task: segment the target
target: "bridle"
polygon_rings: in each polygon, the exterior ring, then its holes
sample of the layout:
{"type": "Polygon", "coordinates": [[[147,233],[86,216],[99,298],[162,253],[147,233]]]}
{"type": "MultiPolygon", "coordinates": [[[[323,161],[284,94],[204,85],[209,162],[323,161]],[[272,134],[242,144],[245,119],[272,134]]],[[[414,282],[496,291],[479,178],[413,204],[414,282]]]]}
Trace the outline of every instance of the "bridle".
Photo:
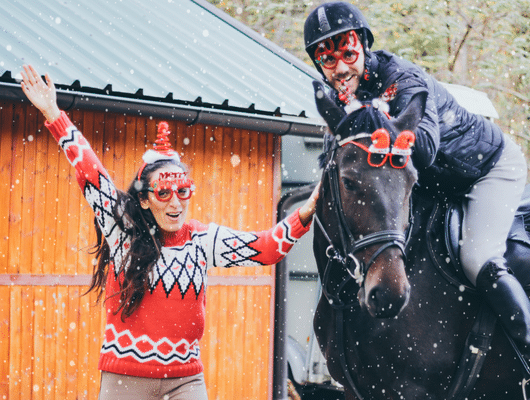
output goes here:
{"type": "Polygon", "coordinates": [[[324,294],[331,305],[335,308],[349,308],[359,303],[355,300],[346,302],[341,299],[340,294],[346,285],[353,279],[360,288],[363,284],[365,277],[370,267],[383,252],[390,247],[397,247],[405,258],[405,249],[408,237],[404,232],[397,230],[385,230],[368,234],[356,240],[347,224],[340,195],[338,169],[335,159],[336,150],[347,144],[356,145],[364,150],[365,146],[355,141],[372,135],[361,133],[339,141],[335,137],[331,150],[331,155],[324,171],[324,175],[327,175],[330,185],[331,205],[339,223],[340,248],[334,245],[319,218],[315,214],[315,220],[329,244],[326,253],[328,260],[321,279],[322,289],[324,294]],[[334,285],[334,291],[330,291],[330,275],[333,269],[338,266],[344,268],[349,273],[339,285],[334,285]],[[381,244],[366,264],[356,257],[356,253],[376,244],[381,244]]]}
{"type": "MultiPolygon", "coordinates": [[[[339,223],[340,248],[334,245],[317,215],[313,216],[329,245],[326,250],[328,261],[321,277],[322,291],[331,306],[335,310],[337,331],[336,344],[338,348],[340,364],[344,374],[356,396],[360,400],[364,399],[354,381],[347,364],[344,347],[344,310],[360,306],[356,296],[351,300],[342,300],[340,294],[353,279],[360,288],[370,267],[385,250],[391,247],[397,247],[401,252],[402,256],[406,260],[405,249],[410,236],[412,221],[412,212],[409,213],[409,236],[398,230],[385,230],[368,234],[356,240],[347,224],[340,196],[338,169],[335,159],[337,150],[347,144],[353,144],[366,151],[366,147],[356,141],[362,138],[371,137],[371,134],[361,133],[339,141],[335,137],[330,149],[331,155],[324,171],[323,178],[327,175],[330,185],[331,205],[339,223]],[[338,267],[346,269],[348,273],[339,285],[331,285],[330,279],[331,271],[338,267]],[[361,261],[355,256],[358,252],[376,244],[380,244],[379,248],[375,251],[367,263],[361,261]]],[[[355,345],[350,351],[355,353],[357,351],[355,345]]]]}

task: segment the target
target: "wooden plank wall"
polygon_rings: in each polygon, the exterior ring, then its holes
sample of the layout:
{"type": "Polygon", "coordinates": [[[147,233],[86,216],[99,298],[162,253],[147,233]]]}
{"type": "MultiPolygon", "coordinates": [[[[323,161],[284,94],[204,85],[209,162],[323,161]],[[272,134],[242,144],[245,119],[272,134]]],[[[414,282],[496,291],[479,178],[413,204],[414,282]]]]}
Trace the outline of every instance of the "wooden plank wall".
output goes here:
{"type": "MultiPolygon", "coordinates": [[[[71,167],[57,144],[43,125],[43,119],[31,105],[0,101],[0,399],[57,399],[97,399],[100,375],[97,366],[105,316],[92,294],[81,296],[90,280],[93,264],[90,248],[95,242],[92,212],[83,199],[71,167]]],[[[191,201],[189,217],[206,223],[211,221],[244,230],[261,230],[273,225],[279,192],[279,139],[272,134],[203,125],[188,126],[181,122],[169,121],[173,145],[182,155],[182,160],[190,166],[198,190],[191,201]]],[[[252,268],[213,269],[208,280],[206,332],[201,345],[209,399],[271,399],[274,266],[252,268]]],[[[156,119],[79,110],[68,114],[88,139],[119,188],[125,189],[140,165],[141,156],[156,138],[156,119]]]]}

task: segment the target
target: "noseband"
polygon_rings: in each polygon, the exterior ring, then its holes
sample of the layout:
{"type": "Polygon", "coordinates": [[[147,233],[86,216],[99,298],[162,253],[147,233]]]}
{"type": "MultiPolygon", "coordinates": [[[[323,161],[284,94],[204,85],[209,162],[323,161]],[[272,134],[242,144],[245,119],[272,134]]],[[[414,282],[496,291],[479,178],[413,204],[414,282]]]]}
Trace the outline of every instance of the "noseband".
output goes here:
{"type": "Polygon", "coordinates": [[[362,133],[350,137],[339,142],[335,138],[330,151],[332,152],[324,172],[329,177],[332,207],[339,222],[339,229],[341,248],[335,246],[327,233],[319,218],[315,214],[315,220],[329,244],[326,253],[328,260],[322,276],[322,290],[328,301],[335,308],[349,308],[359,303],[356,299],[346,302],[341,299],[340,294],[346,285],[354,278],[359,287],[362,287],[366,274],[379,255],[390,247],[398,247],[405,259],[405,249],[408,237],[400,230],[387,230],[376,232],[363,236],[357,242],[347,224],[340,196],[338,168],[334,159],[337,149],[349,143],[364,149],[366,148],[355,141],[372,135],[362,133]],[[334,285],[333,293],[330,289],[330,276],[332,269],[336,266],[346,269],[348,276],[338,285],[334,285]],[[356,253],[376,244],[381,244],[367,263],[358,260],[356,253]]]}

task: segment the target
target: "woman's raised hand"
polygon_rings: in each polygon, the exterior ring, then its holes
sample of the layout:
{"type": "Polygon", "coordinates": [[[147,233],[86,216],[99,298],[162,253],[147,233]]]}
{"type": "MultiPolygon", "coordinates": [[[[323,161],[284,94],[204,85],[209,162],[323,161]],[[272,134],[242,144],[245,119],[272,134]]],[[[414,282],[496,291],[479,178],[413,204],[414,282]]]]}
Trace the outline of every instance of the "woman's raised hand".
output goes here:
{"type": "Polygon", "coordinates": [[[60,117],[60,110],[58,107],[56,99],[56,92],[54,84],[47,73],[45,76],[47,82],[45,83],[42,78],[31,65],[24,65],[21,74],[23,79],[21,83],[22,90],[33,105],[40,110],[50,124],[60,117]]]}

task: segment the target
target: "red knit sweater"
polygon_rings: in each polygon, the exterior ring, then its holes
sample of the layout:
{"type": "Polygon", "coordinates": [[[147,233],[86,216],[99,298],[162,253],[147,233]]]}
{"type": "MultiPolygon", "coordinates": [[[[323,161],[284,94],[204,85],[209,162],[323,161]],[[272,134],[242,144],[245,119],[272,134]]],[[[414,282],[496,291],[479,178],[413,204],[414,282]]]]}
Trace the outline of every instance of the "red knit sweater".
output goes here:
{"type": "MultiPolygon", "coordinates": [[[[270,230],[259,232],[241,232],[211,223],[207,225],[194,220],[187,223],[177,232],[162,237],[163,246],[160,257],[150,277],[150,290],[146,293],[138,310],[122,323],[120,314],[114,315],[113,311],[117,309],[118,296],[112,297],[106,302],[107,323],[99,364],[100,370],[127,375],[157,378],[190,376],[204,371],[200,356],[199,341],[203,336],[205,320],[205,292],[208,268],[216,266],[221,267],[270,265],[279,262],[298,239],[310,229],[301,224],[297,210],[270,230]]],[[[110,247],[111,260],[106,289],[107,297],[118,290],[117,275],[118,268],[130,245],[130,238],[116,224],[112,210],[117,198],[117,191],[108,174],[84,137],[74,126],[63,111],[61,117],[53,123],[46,125],[65,152],[70,162],[76,169],[76,177],[86,199],[94,211],[99,225],[110,247]]]]}

